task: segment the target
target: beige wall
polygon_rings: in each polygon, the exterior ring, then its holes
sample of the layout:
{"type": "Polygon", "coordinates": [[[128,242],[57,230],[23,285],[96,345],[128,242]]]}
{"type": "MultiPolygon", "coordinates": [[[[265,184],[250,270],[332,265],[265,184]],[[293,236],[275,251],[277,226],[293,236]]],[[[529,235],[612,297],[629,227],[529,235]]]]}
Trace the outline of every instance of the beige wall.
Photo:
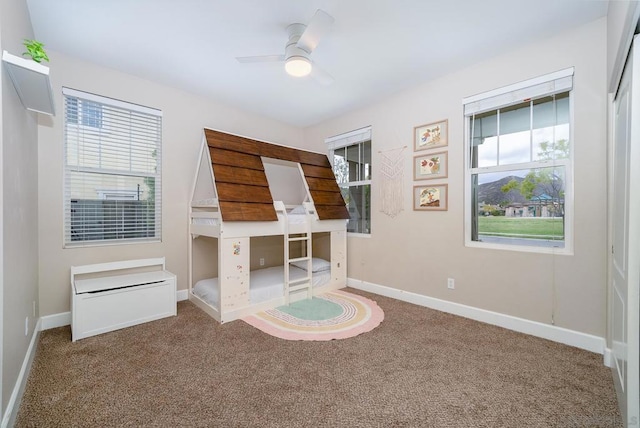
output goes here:
{"type": "MultiPolygon", "coordinates": [[[[38,171],[36,166],[37,156],[37,129],[36,114],[24,110],[4,66],[0,72],[2,101],[1,114],[1,145],[2,175],[0,191],[2,227],[2,266],[0,270],[2,278],[2,400],[2,415],[6,410],[8,401],[16,381],[35,327],[32,305],[38,298],[38,241],[37,216],[38,207],[37,188],[38,171]],[[25,336],[25,321],[28,317],[28,332],[25,336]]],[[[3,0],[0,6],[0,47],[19,56],[24,50],[21,40],[34,37],[25,0],[3,0]]]]}
{"type": "Polygon", "coordinates": [[[606,18],[592,23],[549,40],[541,41],[417,87],[370,106],[305,130],[305,138],[311,150],[323,150],[325,137],[372,125],[374,164],[371,238],[348,238],[348,277],[544,323],[551,323],[553,313],[557,326],[600,336],[605,336],[606,282],[606,62],[606,18]],[[575,170],[575,256],[565,256],[470,248],[464,246],[463,148],[464,144],[462,98],[555,71],[575,66],[574,116],[575,170]],[[414,126],[447,118],[449,122],[449,209],[445,212],[413,212],[412,207],[412,134],[414,126]],[[381,213],[379,194],[381,151],[399,148],[407,145],[404,153],[404,211],[394,219],[381,213]],[[447,277],[456,279],[456,290],[448,290],[446,284],[447,277]]]}
{"type": "Polygon", "coordinates": [[[70,311],[69,266],[127,259],[163,256],[167,257],[167,268],[178,275],[178,290],[187,288],[188,205],[197,165],[203,126],[275,143],[301,147],[302,131],[293,127],[212,102],[204,98],[71,58],[55,52],[50,52],[52,84],[58,115],[51,119],[42,117],[39,123],[38,169],[39,173],[39,204],[41,208],[38,222],[40,233],[40,292],[41,314],[46,315],[70,311]],[[67,249],[63,249],[62,193],[63,185],[62,99],[61,90],[62,86],[110,97],[163,110],[163,218],[163,242],[158,244],[137,244],[67,249]]]}

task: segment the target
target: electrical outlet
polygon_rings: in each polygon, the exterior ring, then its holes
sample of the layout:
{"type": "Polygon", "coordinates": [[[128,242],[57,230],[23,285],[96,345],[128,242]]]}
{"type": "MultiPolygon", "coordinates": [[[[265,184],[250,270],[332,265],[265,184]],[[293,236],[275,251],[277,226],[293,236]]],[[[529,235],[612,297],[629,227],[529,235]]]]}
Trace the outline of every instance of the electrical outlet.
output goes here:
{"type": "Polygon", "coordinates": [[[28,336],[29,318],[27,316],[25,319],[25,336],[28,336]]]}
{"type": "Polygon", "coordinates": [[[265,264],[265,260],[264,258],[260,258],[259,261],[260,266],[264,266],[265,264]]]}
{"type": "Polygon", "coordinates": [[[453,278],[448,278],[447,281],[447,285],[448,289],[455,289],[455,282],[453,278]]]}

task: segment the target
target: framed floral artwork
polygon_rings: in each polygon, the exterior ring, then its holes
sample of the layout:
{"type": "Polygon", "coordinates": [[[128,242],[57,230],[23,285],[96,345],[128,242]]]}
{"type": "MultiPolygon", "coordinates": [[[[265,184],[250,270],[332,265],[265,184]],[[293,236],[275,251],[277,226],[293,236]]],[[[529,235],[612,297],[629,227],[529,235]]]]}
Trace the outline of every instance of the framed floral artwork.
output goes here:
{"type": "Polygon", "coordinates": [[[448,175],[448,153],[445,151],[441,152],[415,156],[414,159],[413,166],[414,180],[424,180],[440,178],[446,178],[448,175]]]}
{"type": "Polygon", "coordinates": [[[446,211],[448,208],[448,184],[439,184],[438,185],[426,186],[414,186],[413,191],[413,209],[417,211],[439,211],[437,210],[446,211]]]}
{"type": "Polygon", "coordinates": [[[447,146],[448,142],[448,119],[433,123],[414,127],[414,151],[427,150],[434,148],[447,146]]]}

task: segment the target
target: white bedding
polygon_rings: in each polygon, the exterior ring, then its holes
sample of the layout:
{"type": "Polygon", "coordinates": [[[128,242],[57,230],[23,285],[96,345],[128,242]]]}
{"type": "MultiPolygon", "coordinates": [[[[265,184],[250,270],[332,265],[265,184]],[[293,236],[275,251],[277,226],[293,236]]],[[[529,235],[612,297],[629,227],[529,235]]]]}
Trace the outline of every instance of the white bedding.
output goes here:
{"type": "Polygon", "coordinates": [[[215,226],[219,225],[219,219],[217,218],[192,218],[192,224],[195,225],[206,225],[215,226]]]}
{"type": "MultiPolygon", "coordinates": [[[[276,298],[283,295],[284,271],[283,265],[269,268],[255,270],[250,272],[250,303],[256,303],[276,298]]],[[[215,307],[218,305],[219,297],[218,277],[201,280],[197,282],[192,291],[195,295],[199,297],[209,304],[215,307]]],[[[321,272],[314,272],[312,276],[312,283],[313,287],[320,287],[329,283],[331,276],[330,270],[321,272]]],[[[302,278],[306,276],[306,271],[291,265],[290,270],[290,280],[302,278]]]]}

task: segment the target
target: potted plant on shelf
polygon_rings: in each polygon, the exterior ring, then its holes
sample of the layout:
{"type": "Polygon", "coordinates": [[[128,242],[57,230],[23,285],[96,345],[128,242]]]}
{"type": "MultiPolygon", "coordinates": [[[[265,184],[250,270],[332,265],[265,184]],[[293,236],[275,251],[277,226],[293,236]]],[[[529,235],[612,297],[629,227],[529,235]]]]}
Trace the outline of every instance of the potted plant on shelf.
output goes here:
{"type": "Polygon", "coordinates": [[[25,39],[23,43],[27,50],[28,51],[23,53],[23,56],[28,56],[32,58],[35,62],[40,63],[44,60],[48,62],[49,59],[44,49],[44,44],[36,40],[29,39],[25,39]]]}

